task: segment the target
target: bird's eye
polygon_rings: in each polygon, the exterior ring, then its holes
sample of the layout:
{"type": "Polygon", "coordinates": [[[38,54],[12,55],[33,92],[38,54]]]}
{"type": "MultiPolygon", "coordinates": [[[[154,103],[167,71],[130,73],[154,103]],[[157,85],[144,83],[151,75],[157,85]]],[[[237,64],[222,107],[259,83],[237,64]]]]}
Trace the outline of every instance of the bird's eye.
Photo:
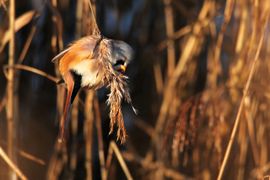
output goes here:
{"type": "Polygon", "coordinates": [[[118,59],[114,65],[116,66],[119,65],[124,65],[125,63],[125,61],[121,59],[119,59],[119,61],[118,59]]]}

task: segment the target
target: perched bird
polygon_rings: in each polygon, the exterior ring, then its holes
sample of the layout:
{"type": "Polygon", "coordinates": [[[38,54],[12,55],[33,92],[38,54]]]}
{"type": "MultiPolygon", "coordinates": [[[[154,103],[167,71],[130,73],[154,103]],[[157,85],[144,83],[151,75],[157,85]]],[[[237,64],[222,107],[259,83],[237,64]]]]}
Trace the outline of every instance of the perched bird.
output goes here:
{"type": "MultiPolygon", "coordinates": [[[[55,62],[59,61],[59,71],[63,79],[61,80],[66,84],[67,90],[66,99],[62,118],[60,122],[60,134],[59,140],[62,141],[64,137],[68,111],[80,88],[87,87],[85,88],[97,89],[103,86],[111,86],[111,93],[109,96],[108,103],[111,104],[116,103],[110,101],[120,101],[116,106],[120,106],[119,104],[123,96],[128,102],[131,102],[127,86],[125,82],[126,76],[123,75],[129,62],[131,61],[133,52],[132,48],[126,43],[122,41],[109,39],[99,35],[90,35],[82,38],[73,43],[66,49],[53,58],[51,62],[55,62]]],[[[118,110],[114,112],[111,112],[112,116],[119,116],[118,110]]],[[[125,135],[125,128],[124,131],[119,132],[119,137],[121,133],[125,135]]],[[[111,121],[111,126],[115,123],[111,121]]]]}

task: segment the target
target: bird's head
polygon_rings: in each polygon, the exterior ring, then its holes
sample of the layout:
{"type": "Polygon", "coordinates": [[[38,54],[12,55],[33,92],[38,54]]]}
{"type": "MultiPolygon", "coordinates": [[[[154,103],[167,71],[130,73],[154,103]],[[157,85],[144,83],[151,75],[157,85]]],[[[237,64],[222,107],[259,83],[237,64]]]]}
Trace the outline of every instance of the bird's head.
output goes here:
{"type": "Polygon", "coordinates": [[[111,57],[110,61],[112,65],[115,70],[121,73],[124,73],[126,70],[128,64],[129,64],[133,57],[133,49],[126,43],[122,41],[115,40],[111,40],[111,57]]]}

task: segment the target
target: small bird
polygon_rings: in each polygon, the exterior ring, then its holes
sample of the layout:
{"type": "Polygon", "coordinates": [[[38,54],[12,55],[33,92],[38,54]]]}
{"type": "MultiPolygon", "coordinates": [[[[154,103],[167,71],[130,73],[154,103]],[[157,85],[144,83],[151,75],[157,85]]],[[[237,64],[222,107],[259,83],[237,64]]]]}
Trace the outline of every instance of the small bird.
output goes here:
{"type": "MultiPolygon", "coordinates": [[[[63,141],[64,137],[68,111],[76,95],[81,88],[97,89],[103,86],[108,86],[113,79],[124,77],[123,73],[126,71],[127,66],[130,62],[133,55],[133,51],[131,47],[126,43],[122,41],[109,39],[104,37],[101,35],[92,35],[81,38],[72,44],[66,49],[53,58],[51,62],[59,62],[59,71],[62,77],[61,82],[65,83],[67,88],[67,92],[63,115],[60,124],[60,128],[59,141],[63,141]]],[[[120,84],[118,89],[128,98],[125,99],[130,99],[128,92],[122,92],[126,90],[122,86],[126,84],[120,84]]],[[[119,82],[122,83],[121,79],[119,82]]],[[[122,97],[121,93],[119,96],[122,97]]]]}

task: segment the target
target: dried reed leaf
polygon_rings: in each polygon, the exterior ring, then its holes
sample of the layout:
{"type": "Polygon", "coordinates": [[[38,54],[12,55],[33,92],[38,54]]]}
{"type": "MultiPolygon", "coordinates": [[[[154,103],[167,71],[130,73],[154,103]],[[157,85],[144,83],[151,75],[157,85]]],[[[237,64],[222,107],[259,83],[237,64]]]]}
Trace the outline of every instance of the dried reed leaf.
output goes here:
{"type": "MultiPolygon", "coordinates": [[[[25,13],[19,17],[15,20],[15,32],[19,31],[22,28],[26,25],[32,20],[36,13],[36,12],[32,10],[33,11],[29,11],[25,13]]],[[[5,32],[0,45],[0,52],[1,52],[10,39],[10,33],[8,29],[6,32],[5,32]]]]}

